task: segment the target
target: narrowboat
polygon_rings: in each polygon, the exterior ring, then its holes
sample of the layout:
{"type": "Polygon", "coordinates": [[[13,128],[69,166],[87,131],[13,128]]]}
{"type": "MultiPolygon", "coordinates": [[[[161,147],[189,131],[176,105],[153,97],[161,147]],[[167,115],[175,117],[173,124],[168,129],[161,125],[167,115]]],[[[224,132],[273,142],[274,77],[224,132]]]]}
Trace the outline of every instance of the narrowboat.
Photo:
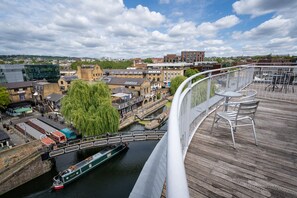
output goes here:
{"type": "Polygon", "coordinates": [[[128,148],[128,145],[125,143],[121,144],[110,146],[106,148],[92,156],[91,156],[80,162],[76,164],[61,172],[53,178],[53,184],[52,188],[55,190],[59,190],[64,188],[65,185],[69,183],[78,178],[87,172],[93,169],[104,162],[108,160],[122,151],[128,148]]]}

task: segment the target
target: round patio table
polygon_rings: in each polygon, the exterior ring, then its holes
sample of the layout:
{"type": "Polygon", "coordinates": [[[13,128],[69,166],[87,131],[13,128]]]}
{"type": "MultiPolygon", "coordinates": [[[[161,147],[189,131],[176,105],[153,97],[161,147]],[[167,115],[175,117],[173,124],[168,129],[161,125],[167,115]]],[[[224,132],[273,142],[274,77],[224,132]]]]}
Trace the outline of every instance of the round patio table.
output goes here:
{"type": "MultiPolygon", "coordinates": [[[[225,97],[225,104],[228,104],[229,99],[233,97],[241,97],[242,95],[241,93],[233,91],[219,91],[214,93],[216,94],[216,95],[225,97]]],[[[229,110],[228,109],[228,105],[225,105],[225,111],[229,110]]]]}

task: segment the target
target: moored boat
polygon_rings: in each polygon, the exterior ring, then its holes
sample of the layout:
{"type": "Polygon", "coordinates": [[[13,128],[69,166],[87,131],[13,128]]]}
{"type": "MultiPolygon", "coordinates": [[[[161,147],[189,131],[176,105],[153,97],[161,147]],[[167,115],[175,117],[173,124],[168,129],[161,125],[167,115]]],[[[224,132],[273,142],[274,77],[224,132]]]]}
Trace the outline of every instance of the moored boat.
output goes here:
{"type": "Polygon", "coordinates": [[[127,148],[128,148],[127,144],[117,144],[119,145],[114,145],[104,149],[101,151],[92,156],[91,156],[80,162],[59,173],[58,175],[53,178],[53,184],[52,188],[56,190],[58,190],[63,189],[65,185],[78,178],[84,174],[85,173],[91,170],[106,161],[119,153],[127,148]]]}

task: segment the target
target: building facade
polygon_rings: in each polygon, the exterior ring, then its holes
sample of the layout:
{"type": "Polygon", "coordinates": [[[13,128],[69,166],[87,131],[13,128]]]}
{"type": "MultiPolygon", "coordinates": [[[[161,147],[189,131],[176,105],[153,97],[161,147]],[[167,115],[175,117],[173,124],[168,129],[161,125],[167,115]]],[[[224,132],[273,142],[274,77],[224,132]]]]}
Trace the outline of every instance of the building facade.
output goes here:
{"type": "Polygon", "coordinates": [[[25,79],[26,81],[43,80],[45,79],[46,80],[49,82],[53,82],[54,83],[58,82],[58,81],[60,77],[60,72],[59,67],[58,65],[48,64],[43,64],[41,65],[26,65],[24,66],[25,74],[25,79]]]}
{"type": "Polygon", "coordinates": [[[204,61],[205,52],[203,51],[182,51],[181,54],[181,61],[183,62],[192,63],[202,61],[204,61]]]}
{"type": "Polygon", "coordinates": [[[36,82],[34,81],[27,81],[23,82],[19,82],[5,83],[1,83],[0,85],[6,88],[10,96],[10,99],[12,103],[14,103],[24,101],[32,101],[33,91],[33,84],[36,82]]]}
{"type": "Polygon", "coordinates": [[[63,76],[58,80],[58,84],[62,93],[66,92],[66,90],[67,92],[69,88],[71,84],[71,83],[73,80],[77,80],[79,78],[76,76],[63,76]]]}
{"type": "Polygon", "coordinates": [[[44,101],[44,99],[48,96],[53,93],[60,94],[61,94],[61,92],[58,83],[41,82],[37,82],[33,84],[34,97],[37,97],[33,99],[39,101],[44,101]]]}
{"type": "Polygon", "coordinates": [[[124,78],[112,77],[108,76],[110,77],[105,77],[102,79],[108,86],[110,90],[120,87],[124,87],[130,90],[135,93],[137,93],[136,96],[140,96],[149,97],[151,93],[151,90],[150,81],[145,78],[124,78]]]}
{"type": "Polygon", "coordinates": [[[164,56],[164,61],[162,62],[167,63],[174,63],[181,62],[181,56],[179,56],[175,54],[166,54],[168,55],[164,56]]]}
{"type": "Polygon", "coordinates": [[[20,64],[1,64],[0,67],[0,83],[6,83],[19,82],[23,82],[24,80],[24,65],[20,64]]]}
{"type": "Polygon", "coordinates": [[[122,78],[144,78],[145,76],[145,70],[139,69],[106,69],[104,70],[103,71],[105,76],[108,76],[122,78]]]}
{"type": "Polygon", "coordinates": [[[78,66],[77,69],[77,73],[78,79],[81,79],[87,81],[95,81],[101,79],[103,76],[103,72],[100,66],[98,65],[84,65],[82,66],[78,66]]]}
{"type": "Polygon", "coordinates": [[[164,69],[163,71],[164,79],[164,83],[165,87],[170,87],[171,85],[171,80],[176,77],[179,76],[184,76],[184,69],[164,69]]]}

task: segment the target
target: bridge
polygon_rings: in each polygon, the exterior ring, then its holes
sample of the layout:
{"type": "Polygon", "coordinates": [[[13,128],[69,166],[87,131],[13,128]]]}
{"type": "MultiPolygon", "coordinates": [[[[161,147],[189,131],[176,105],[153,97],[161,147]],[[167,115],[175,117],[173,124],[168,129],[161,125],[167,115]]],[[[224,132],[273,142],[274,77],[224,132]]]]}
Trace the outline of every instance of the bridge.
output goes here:
{"type": "Polygon", "coordinates": [[[167,130],[134,130],[136,131],[118,133],[110,135],[106,135],[94,136],[80,139],[71,141],[68,142],[63,144],[59,144],[51,150],[49,152],[49,156],[50,158],[54,157],[68,153],[93,147],[103,147],[109,145],[115,144],[122,143],[137,141],[160,140],[164,135],[166,131],[167,130]]]}

